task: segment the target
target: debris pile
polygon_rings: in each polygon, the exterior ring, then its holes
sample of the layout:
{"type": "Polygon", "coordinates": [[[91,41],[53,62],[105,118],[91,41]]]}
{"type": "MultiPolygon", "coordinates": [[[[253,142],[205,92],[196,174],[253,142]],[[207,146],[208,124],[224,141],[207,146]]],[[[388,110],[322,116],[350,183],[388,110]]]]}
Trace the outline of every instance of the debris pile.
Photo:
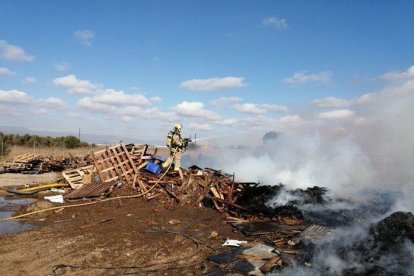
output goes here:
{"type": "Polygon", "coordinates": [[[413,275],[414,271],[413,256],[414,258],[414,215],[409,212],[395,212],[387,217],[377,222],[372,224],[366,229],[359,229],[355,228],[332,236],[318,243],[313,240],[302,240],[303,244],[308,243],[303,247],[306,257],[306,261],[313,264],[312,270],[307,274],[325,274],[348,275],[413,275]],[[333,271],[330,261],[334,261],[340,265],[333,271]]]}
{"type": "MultiPolygon", "coordinates": [[[[120,143],[89,154],[82,158],[78,158],[81,162],[70,162],[66,169],[62,172],[62,180],[66,186],[63,197],[59,195],[59,200],[69,201],[78,200],[95,200],[105,197],[135,197],[142,196],[146,201],[155,198],[166,206],[177,204],[195,207],[211,207],[223,214],[231,225],[253,239],[265,240],[272,245],[275,251],[270,256],[259,257],[251,255],[257,243],[250,244],[237,253],[235,258],[239,261],[231,264],[224,270],[246,272],[250,268],[258,273],[262,273],[293,264],[300,253],[295,247],[294,239],[307,227],[303,223],[303,217],[300,211],[291,206],[276,208],[264,204],[281,191],[282,186],[260,186],[256,183],[236,182],[234,176],[212,168],[202,168],[194,166],[176,171],[167,169],[163,171],[161,165],[162,161],[157,147],[145,145],[126,145],[120,143]],[[252,260],[257,264],[250,266],[245,263],[252,260]]],[[[22,190],[12,192],[16,194],[24,194],[22,190]]],[[[40,155],[37,160],[44,160],[40,155]]]]}
{"type": "Polygon", "coordinates": [[[89,162],[87,157],[85,158],[75,157],[71,156],[70,158],[62,158],[60,159],[52,157],[45,157],[39,154],[33,153],[29,153],[21,155],[15,157],[11,160],[5,161],[0,168],[0,173],[10,173],[33,174],[40,174],[50,172],[60,172],[66,169],[76,167],[82,164],[86,165],[89,162]]]}
{"type": "MultiPolygon", "coordinates": [[[[248,273],[254,275],[261,275],[293,268],[297,265],[320,272],[327,272],[326,267],[318,266],[315,256],[322,252],[331,250],[331,244],[319,242],[329,236],[335,241],[335,232],[332,226],[347,225],[354,223],[352,210],[338,211],[329,208],[331,201],[325,188],[315,187],[305,189],[287,190],[284,185],[266,186],[255,183],[235,181],[235,176],[212,168],[202,168],[194,166],[178,171],[162,169],[162,159],[159,155],[159,148],[147,145],[126,145],[120,143],[89,154],[81,158],[71,158],[67,161],[63,161],[62,182],[8,192],[21,195],[34,193],[33,189],[48,188],[65,188],[59,190],[60,195],[52,198],[57,202],[80,200],[94,201],[104,197],[110,197],[104,201],[128,197],[142,197],[147,201],[157,198],[157,204],[162,204],[166,207],[173,205],[184,205],[194,207],[209,207],[217,210],[236,229],[245,235],[247,241],[227,240],[218,254],[210,255],[209,272],[205,275],[215,275],[219,273],[248,273]]],[[[354,257],[359,255],[361,266],[344,268],[342,272],[346,274],[387,273],[400,273],[402,267],[408,264],[412,255],[408,252],[412,247],[401,250],[407,240],[413,244],[414,238],[413,214],[409,213],[396,213],[371,227],[366,238],[343,246],[337,246],[336,255],[345,262],[352,263],[354,257]],[[399,260],[395,266],[381,264],[388,264],[381,256],[391,255],[399,260]]],[[[42,171],[37,168],[49,162],[56,165],[56,161],[37,155],[26,155],[15,159],[7,168],[13,168],[17,171],[42,171]],[[19,166],[26,169],[16,170],[19,166]]],[[[218,236],[217,231],[212,231],[211,237],[218,236]]]]}
{"type": "Polygon", "coordinates": [[[228,273],[235,271],[242,273],[249,273],[249,275],[261,275],[261,274],[275,271],[287,264],[282,259],[281,252],[273,247],[263,243],[259,243],[252,246],[237,247],[227,252],[220,253],[209,257],[209,260],[221,266],[210,271],[207,275],[214,275],[228,273]]]}
{"type": "MultiPolygon", "coordinates": [[[[160,173],[162,161],[156,156],[158,148],[145,145],[126,145],[120,143],[92,153],[88,157],[92,160],[93,165],[63,171],[62,175],[74,191],[65,195],[65,199],[95,198],[102,196],[107,196],[117,187],[123,186],[125,192],[130,195],[141,194],[148,200],[157,197],[164,197],[166,201],[183,205],[196,206],[212,206],[221,213],[227,213],[238,217],[240,210],[246,210],[235,202],[244,189],[246,185],[234,181],[234,176],[226,174],[211,168],[202,169],[196,166],[178,171],[167,171],[162,174],[160,173]]],[[[117,196],[121,195],[121,191],[117,191],[117,196]]]]}

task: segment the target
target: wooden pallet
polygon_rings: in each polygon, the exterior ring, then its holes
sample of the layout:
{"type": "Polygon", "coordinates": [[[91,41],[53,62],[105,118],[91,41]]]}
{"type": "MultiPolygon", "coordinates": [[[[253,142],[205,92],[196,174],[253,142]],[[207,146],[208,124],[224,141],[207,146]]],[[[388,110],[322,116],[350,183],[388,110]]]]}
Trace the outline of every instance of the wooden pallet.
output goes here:
{"type": "Polygon", "coordinates": [[[128,149],[128,151],[136,167],[140,170],[142,164],[146,164],[146,161],[153,158],[157,153],[158,152],[158,148],[154,146],[150,146],[146,144],[141,144],[143,145],[134,145],[128,149]]]}
{"type": "Polygon", "coordinates": [[[80,168],[68,170],[62,172],[63,177],[64,177],[71,187],[73,189],[77,189],[83,186],[84,185],[83,180],[86,174],[91,174],[94,169],[94,165],[88,165],[90,166],[85,166],[80,168]]]}
{"type": "MultiPolygon", "coordinates": [[[[123,143],[120,143],[115,145],[93,153],[91,154],[91,158],[93,161],[97,171],[102,183],[108,183],[120,180],[125,182],[133,187],[135,184],[136,178],[138,171],[132,159],[130,154],[123,143]]],[[[145,191],[145,186],[140,188],[145,191]]]]}
{"type": "Polygon", "coordinates": [[[42,159],[43,158],[42,155],[34,153],[33,154],[29,153],[21,155],[15,157],[13,161],[15,163],[29,163],[33,161],[42,159]]]}

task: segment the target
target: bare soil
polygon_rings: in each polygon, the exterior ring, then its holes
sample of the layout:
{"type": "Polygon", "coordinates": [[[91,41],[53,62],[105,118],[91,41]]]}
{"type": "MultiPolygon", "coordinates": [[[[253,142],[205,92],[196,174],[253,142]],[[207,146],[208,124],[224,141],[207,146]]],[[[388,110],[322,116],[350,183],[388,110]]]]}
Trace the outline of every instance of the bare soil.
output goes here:
{"type": "Polygon", "coordinates": [[[53,182],[61,178],[61,173],[51,172],[50,173],[38,174],[32,174],[34,175],[26,174],[14,174],[8,173],[4,174],[0,174],[0,187],[11,186],[17,186],[31,184],[37,184],[48,183],[53,182]]]}
{"type": "MultiPolygon", "coordinates": [[[[247,240],[242,234],[237,232],[224,221],[224,217],[213,209],[179,206],[158,198],[146,201],[142,197],[133,199],[121,199],[92,205],[45,212],[25,218],[27,222],[37,224],[37,228],[24,232],[0,236],[0,275],[51,275],[53,266],[61,264],[81,265],[85,268],[61,268],[56,271],[56,275],[121,275],[127,273],[138,275],[200,275],[208,269],[207,257],[215,252],[205,245],[224,251],[221,245],[226,238],[247,240]],[[146,268],[135,268],[101,269],[110,266],[142,266],[146,268]],[[218,231],[218,236],[212,238],[211,231],[218,231]],[[191,237],[202,243],[198,247],[191,237]],[[187,237],[178,233],[189,235],[187,237]]],[[[52,204],[40,204],[38,200],[34,207],[44,208],[52,204]]],[[[27,207],[19,212],[27,213],[27,207]]],[[[79,201],[64,204],[80,203],[79,201]]]]}

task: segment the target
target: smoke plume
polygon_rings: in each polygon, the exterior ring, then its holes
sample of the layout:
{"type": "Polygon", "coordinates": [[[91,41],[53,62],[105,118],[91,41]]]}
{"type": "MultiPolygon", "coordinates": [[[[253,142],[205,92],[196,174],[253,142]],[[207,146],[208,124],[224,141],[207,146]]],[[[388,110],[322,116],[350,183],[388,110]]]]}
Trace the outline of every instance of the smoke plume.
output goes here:
{"type": "Polygon", "coordinates": [[[304,119],[302,123],[289,126],[274,126],[276,131],[282,132],[276,139],[256,148],[237,153],[238,156],[219,154],[214,166],[223,169],[228,172],[234,172],[238,181],[256,181],[266,185],[274,185],[282,183],[290,189],[320,186],[328,188],[336,197],[347,198],[357,201],[363,201],[370,192],[396,192],[401,195],[395,203],[394,209],[406,211],[414,211],[414,203],[408,196],[413,194],[414,171],[411,166],[414,162],[414,80],[390,84],[380,92],[368,93],[359,98],[350,101],[355,112],[355,116],[338,120],[304,119]]]}

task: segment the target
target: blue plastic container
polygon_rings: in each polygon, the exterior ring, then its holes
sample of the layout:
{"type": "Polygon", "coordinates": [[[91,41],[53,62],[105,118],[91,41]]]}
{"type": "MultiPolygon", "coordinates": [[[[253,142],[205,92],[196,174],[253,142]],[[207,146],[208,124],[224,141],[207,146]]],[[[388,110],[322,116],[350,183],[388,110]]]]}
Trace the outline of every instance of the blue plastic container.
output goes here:
{"type": "Polygon", "coordinates": [[[155,163],[151,161],[149,161],[146,167],[146,170],[151,172],[155,174],[158,174],[162,172],[162,169],[160,165],[155,163]]]}

